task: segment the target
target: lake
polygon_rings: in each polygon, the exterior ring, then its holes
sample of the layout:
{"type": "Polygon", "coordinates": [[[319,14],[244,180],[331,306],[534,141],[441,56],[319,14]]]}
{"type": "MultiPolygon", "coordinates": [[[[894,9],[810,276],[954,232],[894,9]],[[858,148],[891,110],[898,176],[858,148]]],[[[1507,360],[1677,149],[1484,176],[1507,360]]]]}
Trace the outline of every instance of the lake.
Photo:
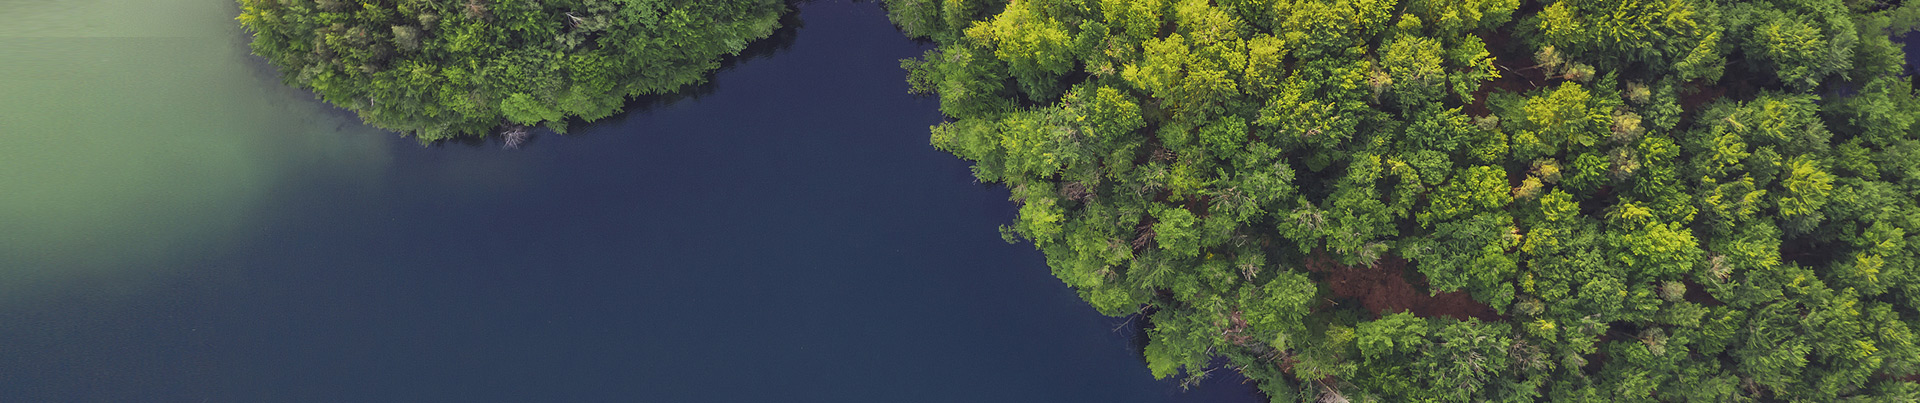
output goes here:
{"type": "Polygon", "coordinates": [[[497,142],[429,146],[361,125],[351,116],[287,87],[258,58],[248,55],[229,0],[17,0],[0,3],[0,175],[0,381],[0,402],[746,402],[1262,402],[1238,377],[1219,377],[1190,392],[1151,378],[1122,319],[1099,316],[1056,279],[1031,245],[1002,243],[995,228],[1014,217],[1006,190],[973,182],[965,162],[928,146],[927,128],[941,120],[933,99],[909,95],[898,61],[929,49],[896,33],[877,4],[827,0],[801,4],[793,28],[684,96],[637,100],[627,113],[505,151],[497,142]]]}

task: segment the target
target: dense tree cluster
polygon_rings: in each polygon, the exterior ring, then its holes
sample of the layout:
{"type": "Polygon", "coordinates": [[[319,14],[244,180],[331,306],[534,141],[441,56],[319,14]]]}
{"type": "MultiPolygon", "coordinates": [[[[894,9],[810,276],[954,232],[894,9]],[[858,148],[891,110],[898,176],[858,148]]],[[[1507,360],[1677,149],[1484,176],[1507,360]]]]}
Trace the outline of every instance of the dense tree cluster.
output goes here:
{"type": "Polygon", "coordinates": [[[254,35],[253,50],[279,68],[286,83],[315,91],[321,99],[355,112],[371,125],[414,134],[423,141],[484,134],[495,127],[543,125],[564,132],[568,118],[599,119],[619,111],[628,96],[669,92],[700,81],[719,64],[720,56],[739,53],[749,41],[771,35],[785,6],[780,0],[242,0],[240,20],[254,35]]]}
{"type": "Polygon", "coordinates": [[[1005,234],[1043,249],[1053,272],[1100,312],[1151,318],[1144,358],[1154,376],[1195,380],[1224,367],[1254,378],[1275,401],[1920,401],[1920,352],[1913,326],[1920,317],[1920,103],[1892,37],[1914,30],[1920,7],[1866,0],[887,0],[892,19],[909,35],[933,40],[939,47],[905,63],[914,90],[938,95],[950,121],[932,128],[932,144],[971,161],[978,179],[1007,185],[1021,208],[1005,234]],[[1343,270],[1410,278],[1422,295],[1469,296],[1490,312],[1484,316],[1394,308],[1386,292],[1358,293],[1343,270]]]}

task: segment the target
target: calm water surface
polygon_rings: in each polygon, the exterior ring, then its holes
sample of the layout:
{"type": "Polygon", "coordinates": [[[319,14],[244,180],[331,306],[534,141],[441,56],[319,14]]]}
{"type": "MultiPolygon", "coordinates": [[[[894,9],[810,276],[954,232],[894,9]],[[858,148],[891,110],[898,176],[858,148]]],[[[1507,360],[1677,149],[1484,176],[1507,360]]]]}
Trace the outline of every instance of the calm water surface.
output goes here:
{"type": "Polygon", "coordinates": [[[805,4],[789,45],[724,71],[694,98],[638,104],[633,112],[506,152],[495,145],[426,147],[367,127],[278,83],[245,49],[227,0],[3,0],[0,8],[0,210],[0,402],[577,402],[598,401],[691,402],[1086,402],[1257,401],[1249,386],[1224,377],[1188,393],[1151,378],[1117,320],[1098,316],[1052,276],[1031,246],[1003,244],[994,229],[1014,214],[1004,190],[972,183],[965,163],[927,146],[926,128],[941,119],[932,100],[908,96],[897,60],[925,51],[890,28],[877,4],[828,1],[805,4]]]}

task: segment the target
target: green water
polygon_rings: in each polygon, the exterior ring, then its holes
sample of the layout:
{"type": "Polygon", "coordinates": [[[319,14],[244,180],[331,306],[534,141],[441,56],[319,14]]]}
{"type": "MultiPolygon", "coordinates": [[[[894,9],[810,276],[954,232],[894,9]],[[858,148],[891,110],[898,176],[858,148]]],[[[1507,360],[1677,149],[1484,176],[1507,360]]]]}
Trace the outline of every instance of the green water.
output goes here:
{"type": "Polygon", "coordinates": [[[238,9],[231,0],[0,0],[0,299],[78,284],[105,289],[135,287],[145,278],[162,275],[237,244],[266,194],[297,172],[322,172],[326,175],[370,175],[383,170],[393,136],[363,126],[305,94],[282,86],[260,60],[246,53],[246,36],[232,19],[238,9]]]}

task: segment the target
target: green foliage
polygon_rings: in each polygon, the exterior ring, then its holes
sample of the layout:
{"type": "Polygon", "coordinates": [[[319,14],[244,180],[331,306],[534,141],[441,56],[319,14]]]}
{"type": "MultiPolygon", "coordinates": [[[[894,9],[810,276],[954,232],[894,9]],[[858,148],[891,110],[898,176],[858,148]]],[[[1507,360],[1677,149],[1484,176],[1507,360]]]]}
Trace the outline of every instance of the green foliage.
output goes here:
{"type": "Polygon", "coordinates": [[[241,24],[255,35],[251,49],[277,67],[287,84],[311,90],[322,100],[352,111],[371,125],[412,134],[425,143],[464,135],[482,135],[502,125],[543,125],[564,132],[569,118],[594,120],[615,114],[629,96],[670,92],[703,81],[722,55],[739,53],[749,41],[770,35],[786,6],[771,0],[692,1],[680,0],[398,0],[350,1],[242,0],[241,24]]]}
{"type": "Polygon", "coordinates": [[[1700,78],[1715,80],[1721,78],[1725,57],[1720,48],[1724,37],[1730,33],[1716,17],[1715,2],[1695,0],[1557,0],[1547,5],[1538,14],[1525,18],[1518,29],[1536,33],[1528,37],[1536,48],[1556,50],[1575,60],[1581,60],[1603,69],[1616,70],[1642,65],[1653,71],[1670,72],[1682,82],[1700,78]]]}
{"type": "Polygon", "coordinates": [[[1842,74],[1851,69],[1859,33],[1854,25],[1854,15],[1834,1],[1782,1],[1778,2],[1753,2],[1733,5],[1726,10],[1729,31],[1736,34],[1730,37],[1739,38],[1739,48],[1749,56],[1750,66],[1769,72],[1789,88],[1803,90],[1813,89],[1829,76],[1842,74]]]}
{"type": "Polygon", "coordinates": [[[1427,321],[1406,312],[1383,316],[1377,320],[1360,324],[1357,328],[1357,346],[1364,358],[1370,360],[1385,358],[1396,355],[1417,353],[1419,349],[1427,344],[1425,338],[1428,332],[1427,321]]]}
{"type": "Polygon", "coordinates": [[[1515,272],[1517,260],[1511,251],[1519,245],[1519,236],[1512,218],[1501,211],[1477,214],[1460,220],[1439,223],[1428,238],[1409,240],[1400,253],[1408,259],[1419,263],[1420,271],[1428,277],[1433,291],[1448,292],[1464,289],[1472,290],[1482,300],[1496,307],[1505,307],[1514,297],[1509,281],[1515,272]]]}
{"type": "Polygon", "coordinates": [[[1103,314],[1149,316],[1146,363],[1154,376],[1191,382],[1228,367],[1249,376],[1278,401],[1909,401],[1919,394],[1920,357],[1909,325],[1920,309],[1920,104],[1891,36],[1920,25],[1920,8],[1861,1],[1558,0],[1524,4],[1513,0],[1062,0],[976,1],[889,0],[889,12],[909,35],[933,39],[938,48],[904,63],[915,91],[938,95],[950,121],[933,128],[932,144],[971,161],[980,180],[1005,184],[1022,207],[1009,232],[1043,250],[1054,273],[1103,314]],[[1482,306],[1462,306],[1456,291],[1482,306]]]}
{"type": "Polygon", "coordinates": [[[1153,210],[1153,217],[1160,221],[1153,225],[1155,240],[1159,247],[1173,256],[1182,257],[1191,257],[1196,255],[1199,249],[1195,218],[1188,210],[1174,207],[1160,207],[1153,210]]]}

